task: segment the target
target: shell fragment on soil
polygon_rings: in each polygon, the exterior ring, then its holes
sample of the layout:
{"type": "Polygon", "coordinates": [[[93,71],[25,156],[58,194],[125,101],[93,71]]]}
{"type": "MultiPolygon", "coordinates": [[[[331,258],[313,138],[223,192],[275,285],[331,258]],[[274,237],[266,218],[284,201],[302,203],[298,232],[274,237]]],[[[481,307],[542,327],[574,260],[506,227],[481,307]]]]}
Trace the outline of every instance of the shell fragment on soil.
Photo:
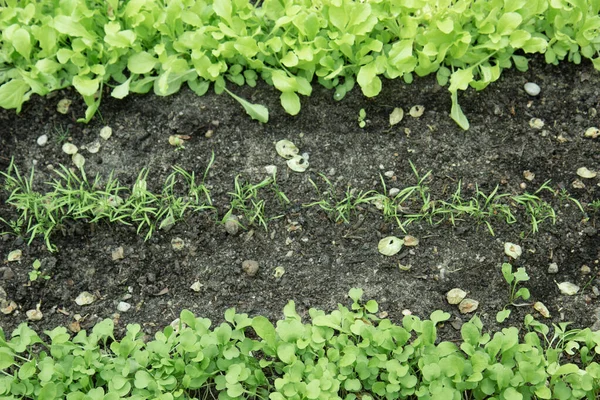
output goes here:
{"type": "Polygon", "coordinates": [[[419,239],[411,235],[406,235],[403,240],[404,242],[404,246],[410,247],[414,247],[418,245],[419,243],[419,239]]]}
{"type": "Polygon", "coordinates": [[[402,108],[396,107],[392,112],[389,117],[389,121],[391,127],[401,122],[404,116],[404,112],[402,108]]]}
{"type": "Polygon", "coordinates": [[[73,153],[72,160],[73,163],[77,168],[82,169],[85,164],[85,157],[82,155],[78,153],[74,154],[73,153]]]}
{"type": "Polygon", "coordinates": [[[463,300],[464,300],[467,295],[467,293],[463,290],[459,288],[454,288],[447,292],[446,297],[447,300],[449,304],[454,305],[458,304],[463,300]]]}
{"type": "Polygon", "coordinates": [[[552,317],[551,316],[549,311],[545,305],[541,302],[537,301],[539,302],[534,303],[533,308],[540,313],[543,317],[548,318],[552,317]]]}
{"type": "Polygon", "coordinates": [[[12,301],[3,300],[0,304],[0,311],[1,313],[6,315],[10,314],[15,310],[17,309],[17,305],[14,301],[10,300],[12,301]]]}
{"type": "Polygon", "coordinates": [[[64,143],[62,147],[62,151],[67,154],[70,155],[76,154],[78,151],[78,147],[71,143],[64,143]]]}
{"type": "Polygon", "coordinates": [[[404,241],[394,236],[389,236],[380,240],[378,244],[378,251],[382,254],[386,256],[392,256],[398,253],[402,247],[404,243],[404,241]]]}
{"type": "Polygon", "coordinates": [[[600,137],[600,129],[596,127],[590,127],[585,131],[584,136],[587,137],[594,139],[596,139],[599,135],[600,137]]]}
{"type": "Polygon", "coordinates": [[[276,145],[276,150],[278,155],[286,159],[290,159],[299,154],[299,150],[295,144],[288,140],[284,139],[277,142],[276,145]]]}
{"type": "Polygon", "coordinates": [[[43,318],[43,314],[40,310],[40,308],[39,303],[36,309],[28,310],[26,313],[27,318],[32,321],[38,321],[42,319],[43,318]]]}
{"type": "Polygon", "coordinates": [[[297,155],[287,161],[287,164],[290,169],[295,172],[305,172],[309,165],[308,161],[303,157],[299,155],[297,155]]]}
{"type": "Polygon", "coordinates": [[[591,179],[596,177],[597,176],[597,172],[590,170],[586,167],[581,167],[577,169],[577,175],[585,179],[591,179]]]}
{"type": "Polygon", "coordinates": [[[105,140],[108,140],[112,135],[112,128],[108,126],[104,126],[101,130],[100,133],[100,137],[105,140]]]}
{"type": "Polygon", "coordinates": [[[508,242],[507,241],[504,245],[504,250],[506,255],[514,259],[516,259],[520,257],[522,253],[522,249],[519,245],[508,242]]]}
{"type": "Polygon", "coordinates": [[[412,107],[411,108],[409,112],[410,116],[414,118],[418,118],[422,116],[424,112],[425,108],[424,106],[420,105],[416,105],[412,107]]]}
{"type": "Polygon", "coordinates": [[[557,283],[557,285],[561,293],[571,296],[577,294],[580,288],[576,285],[570,282],[563,282],[561,283],[557,283]]]}
{"type": "Polygon", "coordinates": [[[479,302],[476,300],[468,298],[465,298],[460,302],[458,306],[459,310],[462,314],[465,314],[473,312],[478,308],[479,302]]]}
{"type": "Polygon", "coordinates": [[[7,257],[7,261],[10,262],[18,261],[20,260],[22,255],[22,251],[19,249],[17,249],[10,252],[7,257]]]}
{"type": "Polygon", "coordinates": [[[76,304],[80,306],[92,304],[96,299],[96,296],[86,291],[84,291],[79,294],[75,300],[76,304]]]}

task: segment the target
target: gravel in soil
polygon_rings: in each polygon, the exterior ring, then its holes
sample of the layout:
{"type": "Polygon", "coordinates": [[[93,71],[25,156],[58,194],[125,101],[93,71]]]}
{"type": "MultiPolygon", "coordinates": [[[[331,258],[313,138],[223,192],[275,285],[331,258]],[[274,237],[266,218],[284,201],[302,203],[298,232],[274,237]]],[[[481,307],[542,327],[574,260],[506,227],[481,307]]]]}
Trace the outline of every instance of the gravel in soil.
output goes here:
{"type": "MultiPolygon", "coordinates": [[[[201,176],[215,155],[206,180],[216,212],[189,213],[169,230],[158,230],[148,241],[131,226],[104,223],[66,222],[51,239],[59,250],[51,254],[39,237],[27,246],[27,240],[6,235],[0,240],[0,255],[4,261],[11,250],[22,249],[21,260],[1,264],[0,285],[18,309],[0,317],[0,324],[7,333],[26,320],[26,311],[39,307],[44,317],[29,324],[40,331],[62,325],[84,329],[105,318],[114,318],[121,333],[127,323],[139,323],[149,335],[174,320],[183,308],[219,323],[226,309],[278,319],[287,300],[294,300],[301,315],[312,306],[330,311],[339,303],[348,304],[347,291],[359,286],[397,323],[407,311],[424,318],[437,308],[450,312],[454,323],[441,328],[441,338],[456,339],[460,333],[457,328],[474,314],[463,314],[447,303],[445,293],[459,287],[480,303],[476,311],[488,329],[497,330],[508,325],[520,326],[527,312],[543,319],[531,306],[508,307],[514,312],[504,324],[497,324],[495,316],[508,302],[509,289],[500,272],[503,261],[525,268],[531,279],[521,285],[532,292],[528,302],[543,301],[552,316],[547,322],[573,321],[572,328],[599,327],[598,281],[600,250],[597,212],[587,205],[600,197],[599,178],[583,179],[576,174],[579,167],[600,170],[600,138],[583,137],[588,128],[600,125],[600,74],[587,64],[548,66],[536,61],[527,73],[505,71],[501,79],[481,92],[470,90],[460,96],[460,103],[472,126],[464,132],[449,118],[450,95],[430,77],[417,79],[411,85],[389,80],[378,98],[367,99],[356,89],[340,102],[333,101],[333,92],[317,86],[297,117],[288,116],[279,105],[278,95],[270,86],[230,87],[237,95],[270,108],[269,124],[253,122],[230,96],[210,94],[199,98],[186,88],[171,97],[140,95],[117,101],[105,93],[98,115],[87,125],[75,123],[86,107],[74,91],[62,91],[46,98],[32,98],[18,116],[11,110],[0,110],[0,170],[6,171],[12,157],[25,177],[35,164],[34,189],[44,193],[60,163],[72,167],[71,156],[60,150],[65,142],[77,145],[86,159],[86,175],[106,177],[112,172],[124,186],[132,186],[142,168],[149,168],[148,189],[159,193],[174,165],[201,176]],[[347,190],[379,190],[402,189],[417,183],[410,161],[423,178],[432,199],[451,199],[459,184],[463,198],[494,191],[515,195],[535,192],[546,180],[556,193],[545,191],[538,195],[554,207],[557,221],[544,220],[534,234],[528,214],[517,204],[513,204],[517,221],[511,224],[492,218],[493,237],[485,224],[470,219],[411,223],[404,233],[393,220],[385,220],[375,207],[366,204],[354,208],[348,223],[337,221],[320,208],[303,206],[321,199],[311,181],[322,191],[329,189],[320,172],[329,180],[341,198],[347,190]],[[281,205],[272,194],[263,193],[267,230],[259,223],[236,230],[218,223],[228,211],[235,180],[258,183],[269,177],[273,165],[277,167],[277,184],[291,202],[281,205]],[[275,150],[275,142],[287,138],[309,157],[310,168],[304,173],[291,172],[275,150]],[[378,253],[378,240],[391,235],[403,238],[406,232],[420,241],[389,258],[378,253]],[[520,244],[524,253],[515,261],[504,254],[504,242],[520,244]],[[582,288],[574,297],[562,294],[556,284],[567,280],[582,288]],[[388,117],[396,106],[405,109],[404,119],[392,127],[388,117]],[[584,206],[587,216],[572,202],[557,195],[563,188],[584,206]],[[66,116],[56,112],[58,102],[65,98],[73,101],[66,116]],[[535,97],[523,90],[526,82],[538,83],[542,92],[535,97]],[[95,299],[91,304],[79,305],[74,300],[85,290],[95,299]],[[34,260],[39,259],[42,278],[29,281],[34,260]],[[168,144],[171,135],[182,135],[184,149],[168,144]],[[424,113],[416,119],[407,112],[415,105],[424,105],[424,113]],[[99,136],[104,125],[113,128],[108,141],[99,136]],[[357,124],[360,108],[366,112],[364,129],[357,124]],[[44,133],[49,139],[44,146],[36,144],[44,133]]],[[[7,220],[16,218],[16,211],[5,203],[9,192],[0,189],[0,215],[7,220]]]]}

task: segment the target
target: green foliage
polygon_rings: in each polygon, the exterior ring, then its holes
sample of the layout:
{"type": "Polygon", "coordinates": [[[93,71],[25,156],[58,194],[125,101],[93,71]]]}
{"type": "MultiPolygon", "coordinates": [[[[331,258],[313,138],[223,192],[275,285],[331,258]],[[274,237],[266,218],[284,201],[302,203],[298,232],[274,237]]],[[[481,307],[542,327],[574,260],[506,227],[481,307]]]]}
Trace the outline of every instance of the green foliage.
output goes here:
{"type": "MultiPolygon", "coordinates": [[[[514,303],[519,299],[528,300],[530,297],[530,293],[528,289],[523,287],[519,288],[519,284],[529,280],[529,276],[526,272],[525,268],[521,267],[514,272],[512,270],[512,265],[508,263],[503,263],[501,268],[503,277],[508,284],[509,288],[508,305],[518,306],[514,303]]],[[[504,321],[510,316],[511,310],[506,308],[506,305],[503,310],[497,313],[496,320],[500,323],[504,321]]]]}
{"type": "MultiPolygon", "coordinates": [[[[170,95],[186,84],[198,95],[204,95],[212,82],[216,93],[224,92],[226,82],[254,87],[259,77],[281,92],[280,101],[285,110],[293,116],[300,111],[300,95],[310,96],[313,80],[335,91],[334,98],[339,101],[358,83],[364,96],[371,97],[379,95],[384,79],[401,78],[409,84],[415,76],[435,74],[440,85],[448,84],[452,102],[451,117],[465,130],[470,125],[458,102],[458,92],[470,87],[480,90],[498,79],[503,69],[514,67],[522,71],[528,68],[528,54],[544,54],[546,61],[555,64],[564,59],[576,63],[588,58],[600,70],[598,5],[596,0],[565,1],[561,0],[443,0],[385,1],[325,0],[318,2],[306,0],[265,0],[258,6],[247,0],[174,0],[167,3],[157,0],[140,0],[122,3],[115,1],[37,2],[22,0],[4,0],[0,12],[0,107],[18,109],[34,94],[45,95],[53,91],[72,86],[81,94],[88,108],[81,121],[89,121],[97,110],[104,88],[108,87],[112,97],[122,98],[131,93],[153,92],[161,96],[170,95]]],[[[250,104],[229,92],[253,118],[263,121],[268,119],[265,107],[250,104]]]]}
{"type": "Polygon", "coordinates": [[[317,309],[309,309],[310,322],[303,322],[291,300],[284,308],[284,318],[273,324],[263,316],[251,318],[232,309],[225,311],[225,322],[212,328],[209,319],[195,317],[189,310],[182,311],[179,319],[156,334],[152,340],[145,342],[139,324],[129,325],[123,339],[115,340],[112,320],[101,321],[90,332],[82,331],[71,338],[63,326],[44,332],[44,340],[23,323],[13,332],[9,340],[0,328],[0,397],[8,399],[119,399],[191,399],[214,395],[221,399],[316,399],[433,398],[564,399],[596,398],[600,393],[600,366],[593,359],[600,342],[600,333],[588,329],[567,331],[565,323],[554,327],[554,336],[550,338],[548,328],[528,315],[525,322],[530,332],[521,337],[516,328],[507,328],[494,334],[484,333],[481,321],[476,316],[462,326],[460,344],[437,339],[436,324],[449,320],[450,314],[437,310],[426,321],[412,315],[404,317],[401,326],[375,316],[379,305],[373,300],[362,302],[362,289],[351,289],[349,293],[352,303],[350,309],[342,305],[329,314],[317,309]],[[569,355],[574,362],[560,362],[564,355],[569,355]]]}

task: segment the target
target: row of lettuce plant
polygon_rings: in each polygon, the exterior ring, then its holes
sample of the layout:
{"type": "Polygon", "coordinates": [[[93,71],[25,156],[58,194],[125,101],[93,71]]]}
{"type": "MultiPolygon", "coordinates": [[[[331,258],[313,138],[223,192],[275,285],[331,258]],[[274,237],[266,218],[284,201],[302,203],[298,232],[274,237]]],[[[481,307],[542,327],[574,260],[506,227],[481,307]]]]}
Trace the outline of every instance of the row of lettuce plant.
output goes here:
{"type": "Polygon", "coordinates": [[[218,395],[219,400],[246,398],[267,400],[300,399],[471,399],[597,399],[600,394],[600,365],[594,360],[600,352],[600,333],[588,329],[567,331],[556,326],[552,338],[547,327],[527,315],[524,332],[512,326],[492,335],[484,330],[480,319],[476,316],[461,326],[461,341],[439,341],[437,328],[450,318],[450,314],[437,310],[426,321],[412,315],[403,317],[401,325],[377,317],[378,305],[374,300],[362,302],[362,289],[351,289],[349,295],[353,301],[350,309],[341,305],[329,314],[316,309],[309,310],[310,322],[303,322],[291,300],[284,309],[284,318],[274,325],[264,316],[250,317],[230,309],[225,312],[225,321],[212,329],[209,319],[195,317],[190,311],[183,311],[179,319],[146,342],[140,325],[129,325],[120,341],[115,338],[113,320],[105,320],[95,325],[91,332],[81,331],[71,338],[63,326],[45,332],[46,341],[25,324],[20,325],[8,340],[0,328],[0,396],[4,399],[68,400],[149,399],[195,399],[218,395]]]}
{"type": "Polygon", "coordinates": [[[19,109],[33,94],[44,95],[56,90],[73,86],[83,97],[88,109],[81,121],[89,121],[95,114],[104,91],[117,98],[152,91],[161,96],[173,94],[186,84],[199,95],[205,94],[212,82],[216,93],[227,92],[240,102],[252,117],[263,122],[268,121],[268,109],[250,103],[227,90],[226,83],[255,86],[259,77],[279,90],[282,107],[293,116],[300,111],[300,95],[311,95],[313,81],[335,90],[334,99],[341,100],[357,83],[365,96],[377,96],[382,88],[382,78],[401,78],[409,84],[414,78],[435,73],[440,84],[447,85],[452,99],[451,117],[465,130],[470,125],[458,103],[458,91],[471,87],[480,90],[498,79],[503,69],[514,67],[522,71],[528,68],[528,54],[544,54],[546,62],[555,64],[564,59],[577,63],[587,58],[600,70],[600,1],[594,0],[271,0],[252,2],[245,0],[144,0],[118,1],[73,0],[69,1],[0,0],[0,107],[19,109]]]}

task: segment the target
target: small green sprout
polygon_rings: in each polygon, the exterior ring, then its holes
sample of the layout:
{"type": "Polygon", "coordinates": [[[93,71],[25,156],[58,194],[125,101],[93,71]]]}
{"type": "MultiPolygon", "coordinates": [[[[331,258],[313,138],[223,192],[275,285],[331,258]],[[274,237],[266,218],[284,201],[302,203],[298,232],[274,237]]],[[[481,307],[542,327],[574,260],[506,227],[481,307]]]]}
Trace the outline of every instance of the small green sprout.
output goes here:
{"type": "Polygon", "coordinates": [[[29,277],[29,281],[32,282],[36,281],[39,277],[44,277],[42,278],[46,280],[50,279],[50,276],[45,274],[45,273],[40,270],[41,266],[41,262],[37,258],[33,263],[32,267],[33,269],[28,273],[29,277]]]}
{"type": "Polygon", "coordinates": [[[364,108],[361,108],[359,112],[358,119],[358,124],[360,128],[364,128],[366,125],[366,112],[364,108]]]}
{"type": "Polygon", "coordinates": [[[518,288],[520,282],[529,281],[529,277],[524,267],[518,268],[516,272],[512,272],[512,265],[508,263],[502,263],[502,274],[509,286],[509,293],[508,304],[503,309],[503,310],[497,313],[496,318],[497,322],[501,323],[507,319],[510,315],[511,311],[512,310],[505,308],[510,305],[515,306],[521,306],[530,305],[529,303],[523,304],[516,304],[515,302],[520,298],[527,301],[530,297],[530,291],[526,288],[518,288]]]}

